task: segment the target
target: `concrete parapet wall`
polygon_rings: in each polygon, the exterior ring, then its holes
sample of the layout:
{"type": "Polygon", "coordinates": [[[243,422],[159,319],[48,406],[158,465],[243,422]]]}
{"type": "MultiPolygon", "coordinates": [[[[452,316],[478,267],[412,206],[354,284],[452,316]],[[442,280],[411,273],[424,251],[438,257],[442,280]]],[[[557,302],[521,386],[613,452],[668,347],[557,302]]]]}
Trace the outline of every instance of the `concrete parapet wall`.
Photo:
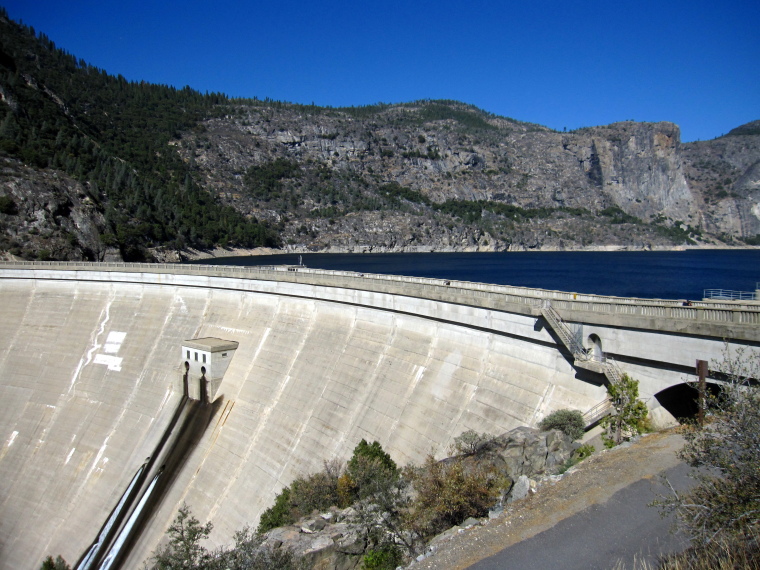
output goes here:
{"type": "Polygon", "coordinates": [[[201,277],[227,277],[237,280],[257,282],[294,283],[319,287],[322,292],[332,288],[383,293],[493,309],[535,316],[543,303],[548,301],[568,319],[614,326],[621,326],[760,342],[760,303],[737,301],[691,301],[689,306],[684,306],[682,301],[617,297],[478,283],[401,276],[366,274],[282,266],[252,267],[160,264],[64,262],[0,262],[0,276],[29,275],[51,276],[50,271],[63,270],[62,278],[70,278],[118,280],[108,274],[139,273],[146,277],[124,277],[129,281],[137,279],[147,282],[164,282],[162,275],[168,275],[170,280],[181,275],[201,277]]]}

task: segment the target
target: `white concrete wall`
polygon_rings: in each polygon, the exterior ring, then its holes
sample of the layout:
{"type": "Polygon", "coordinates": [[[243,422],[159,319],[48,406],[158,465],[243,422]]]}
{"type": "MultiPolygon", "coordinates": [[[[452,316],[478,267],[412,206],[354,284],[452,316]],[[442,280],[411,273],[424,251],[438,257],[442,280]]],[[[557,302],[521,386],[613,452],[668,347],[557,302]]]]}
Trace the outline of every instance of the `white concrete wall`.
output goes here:
{"type": "Polygon", "coordinates": [[[149,556],[184,500],[201,521],[214,520],[213,543],[229,542],[235,529],[254,524],[279,490],[296,476],[320,468],[324,459],[348,458],[359,439],[378,440],[399,464],[422,460],[429,451],[442,455],[455,436],[468,429],[497,433],[536,421],[555,408],[587,409],[604,397],[603,388],[575,380],[575,371],[555,348],[546,330],[535,330],[533,317],[331,287],[329,294],[352,305],[312,299],[316,286],[265,282],[273,294],[215,289],[215,278],[164,275],[167,285],[0,279],[0,522],[0,568],[38,567],[45,556],[61,554],[72,564],[92,540],[138,466],[153,449],[178,401],[182,362],[176,356],[184,339],[208,336],[237,341],[239,346],[218,390],[220,407],[201,443],[183,469],[125,567],[137,567],[149,556]],[[508,334],[496,334],[451,324],[456,318],[476,326],[488,325],[508,334]],[[357,303],[369,298],[375,309],[357,303]]]}
{"type": "Polygon", "coordinates": [[[640,395],[652,409],[659,406],[653,396],[668,387],[686,382],[696,382],[696,360],[705,360],[709,362],[712,370],[719,368],[727,354],[730,359],[738,349],[746,345],[748,350],[759,350],[746,343],[726,340],[722,338],[693,336],[655,331],[639,330],[590,324],[583,324],[584,345],[589,346],[588,336],[593,335],[600,337],[604,353],[613,354],[620,365],[621,369],[639,382],[640,395]],[[676,369],[683,366],[684,370],[676,369]]]}

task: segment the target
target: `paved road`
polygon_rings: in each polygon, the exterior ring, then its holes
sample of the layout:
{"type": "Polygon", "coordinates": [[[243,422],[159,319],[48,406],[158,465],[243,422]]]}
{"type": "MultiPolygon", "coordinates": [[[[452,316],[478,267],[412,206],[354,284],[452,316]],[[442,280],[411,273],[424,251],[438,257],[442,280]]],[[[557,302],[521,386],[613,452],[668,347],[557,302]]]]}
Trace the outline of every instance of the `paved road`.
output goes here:
{"type": "MultiPolygon", "coordinates": [[[[673,520],[661,518],[658,509],[646,506],[658,496],[668,493],[660,477],[640,480],[620,490],[603,503],[593,505],[575,515],[563,520],[551,528],[531,538],[518,543],[471,566],[475,570],[546,570],[550,569],[577,570],[612,569],[620,559],[625,563],[624,568],[632,568],[633,561],[645,559],[654,564],[658,555],[682,550],[688,543],[681,535],[670,534],[673,520]]],[[[689,487],[694,481],[688,477],[689,467],[682,463],[664,472],[675,488],[679,490],[689,487]]]]}

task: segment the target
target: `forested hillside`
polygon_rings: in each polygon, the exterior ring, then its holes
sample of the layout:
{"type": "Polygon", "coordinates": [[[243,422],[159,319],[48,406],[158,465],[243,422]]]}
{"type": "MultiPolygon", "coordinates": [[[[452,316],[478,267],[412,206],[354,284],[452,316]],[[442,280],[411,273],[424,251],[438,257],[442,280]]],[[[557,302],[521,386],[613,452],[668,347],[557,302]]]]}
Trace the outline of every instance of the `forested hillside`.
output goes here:
{"type": "MultiPolygon", "coordinates": [[[[212,113],[215,105],[225,100],[225,96],[150,84],[130,82],[96,68],[56,47],[45,35],[10,21],[5,11],[0,11],[0,134],[0,150],[6,157],[18,160],[35,169],[56,169],[79,183],[93,209],[104,217],[99,238],[104,246],[116,245],[126,259],[143,258],[145,247],[162,244],[179,249],[186,246],[205,247],[224,242],[246,247],[279,245],[277,235],[263,225],[246,218],[232,208],[223,206],[197,183],[190,168],[172,151],[168,143],[212,113]]],[[[22,230],[13,243],[4,244],[24,255],[39,255],[41,248],[30,252],[25,245],[35,240],[25,238],[22,230]]],[[[5,195],[3,213],[23,211],[23,201],[5,195]]],[[[5,160],[3,178],[12,177],[20,173],[13,161],[5,160]]],[[[68,199],[50,218],[64,217],[74,199],[68,199]]],[[[95,243],[81,249],[82,256],[95,259],[95,243]]],[[[55,242],[56,219],[46,229],[55,242]]],[[[68,230],[68,242],[79,240],[74,229],[68,230]]],[[[49,254],[58,257],[61,252],[48,250],[49,254]]],[[[13,239],[4,231],[6,243],[13,239]]]]}

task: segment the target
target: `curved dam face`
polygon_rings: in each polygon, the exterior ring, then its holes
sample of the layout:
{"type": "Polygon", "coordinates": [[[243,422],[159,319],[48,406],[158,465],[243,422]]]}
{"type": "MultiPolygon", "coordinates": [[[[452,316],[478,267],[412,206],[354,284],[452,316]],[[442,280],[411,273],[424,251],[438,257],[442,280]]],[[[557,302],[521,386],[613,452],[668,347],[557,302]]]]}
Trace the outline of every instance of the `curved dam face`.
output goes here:
{"type": "Polygon", "coordinates": [[[0,569],[37,568],[47,555],[61,555],[72,565],[88,548],[135,475],[162,438],[183,395],[181,345],[187,339],[213,337],[240,343],[215,394],[213,415],[198,442],[173,475],[173,482],[154,509],[122,567],[138,567],[151,555],[184,501],[200,521],[213,520],[212,543],[229,544],[236,529],[255,524],[279,491],[295,477],[319,469],[325,459],[348,459],[360,439],[378,440],[398,464],[420,461],[430,452],[441,456],[459,433],[469,429],[497,434],[521,425],[532,425],[552,410],[562,408],[588,409],[605,397],[602,385],[576,380],[576,372],[546,330],[537,329],[535,317],[501,312],[505,333],[476,325],[491,313],[460,306],[452,310],[472,312],[472,327],[424,314],[424,310],[383,307],[382,294],[353,292],[351,299],[315,300],[307,285],[273,283],[268,292],[234,290],[168,279],[166,284],[139,283],[139,277],[123,282],[16,278],[0,281],[0,569]],[[378,296],[372,306],[356,302],[356,294],[378,296]]]}

